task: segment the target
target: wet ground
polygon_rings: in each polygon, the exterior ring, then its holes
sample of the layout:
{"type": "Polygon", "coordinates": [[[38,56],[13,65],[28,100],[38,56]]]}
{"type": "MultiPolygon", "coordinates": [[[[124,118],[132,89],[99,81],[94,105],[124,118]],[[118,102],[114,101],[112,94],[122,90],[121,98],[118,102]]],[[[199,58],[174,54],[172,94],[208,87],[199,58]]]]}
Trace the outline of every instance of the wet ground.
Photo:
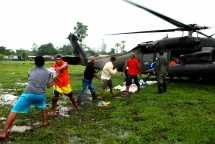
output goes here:
{"type": "MultiPolygon", "coordinates": [[[[74,111],[78,112],[73,106],[68,97],[67,96],[63,96],[59,98],[58,104],[56,108],[56,115],[66,117],[70,116],[74,111]]],[[[2,90],[0,94],[0,105],[4,106],[5,105],[9,105],[13,106],[14,105],[16,101],[19,96],[14,96],[16,95],[8,94],[4,89],[4,91],[2,90]]],[[[9,132],[24,132],[24,131],[32,129],[32,127],[39,126],[43,125],[39,121],[34,123],[29,126],[25,125],[22,126],[12,125],[10,129],[9,128],[9,132]]],[[[92,97],[90,91],[88,90],[86,94],[83,97],[82,102],[83,106],[84,106],[92,102],[92,97]]],[[[123,94],[123,92],[117,95],[114,95],[113,98],[119,99],[117,98],[122,98],[123,94]]],[[[6,117],[2,116],[0,119],[2,123],[5,123],[7,115],[6,117]]],[[[51,108],[51,103],[47,103],[47,107],[49,111],[51,108]]],[[[20,83],[20,85],[25,85],[28,83],[20,83]]],[[[120,135],[123,136],[128,134],[124,133],[120,135]]],[[[108,89],[107,91],[109,91],[108,89]]],[[[1,128],[0,130],[1,132],[1,128]]]]}

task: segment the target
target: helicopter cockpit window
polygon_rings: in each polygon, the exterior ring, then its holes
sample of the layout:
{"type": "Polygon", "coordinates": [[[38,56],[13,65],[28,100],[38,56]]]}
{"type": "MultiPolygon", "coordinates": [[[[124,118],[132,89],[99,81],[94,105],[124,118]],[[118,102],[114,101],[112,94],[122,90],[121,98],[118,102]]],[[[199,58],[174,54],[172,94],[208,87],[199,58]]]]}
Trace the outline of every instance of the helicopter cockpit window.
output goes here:
{"type": "Polygon", "coordinates": [[[211,50],[209,51],[214,51],[214,48],[212,47],[202,47],[202,51],[206,51],[211,50]]]}
{"type": "Polygon", "coordinates": [[[152,62],[153,60],[153,53],[147,53],[149,54],[144,54],[143,59],[144,63],[146,61],[148,61],[152,62]]]}

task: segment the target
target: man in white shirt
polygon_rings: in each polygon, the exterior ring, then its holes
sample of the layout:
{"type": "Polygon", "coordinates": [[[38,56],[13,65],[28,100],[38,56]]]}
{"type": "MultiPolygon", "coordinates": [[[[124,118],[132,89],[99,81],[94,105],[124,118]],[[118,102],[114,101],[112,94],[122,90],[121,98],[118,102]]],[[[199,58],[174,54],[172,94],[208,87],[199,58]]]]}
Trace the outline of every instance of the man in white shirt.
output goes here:
{"type": "Polygon", "coordinates": [[[102,99],[102,94],[103,96],[104,91],[107,87],[107,85],[110,89],[110,93],[113,94],[114,94],[112,90],[113,86],[111,78],[111,75],[115,74],[117,72],[117,68],[114,68],[114,66],[116,59],[115,57],[111,57],[109,62],[107,62],[104,66],[102,71],[101,78],[103,82],[101,87],[101,91],[99,96],[98,99],[102,99]]]}

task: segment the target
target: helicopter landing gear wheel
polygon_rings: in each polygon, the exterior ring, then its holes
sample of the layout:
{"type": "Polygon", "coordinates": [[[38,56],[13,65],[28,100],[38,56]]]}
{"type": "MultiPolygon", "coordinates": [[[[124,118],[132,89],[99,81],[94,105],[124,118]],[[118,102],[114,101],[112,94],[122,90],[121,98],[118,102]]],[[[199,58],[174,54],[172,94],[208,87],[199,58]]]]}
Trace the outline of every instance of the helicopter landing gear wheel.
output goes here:
{"type": "Polygon", "coordinates": [[[201,80],[201,84],[204,84],[215,85],[215,79],[214,78],[210,76],[205,76],[207,77],[203,77],[201,80]]]}

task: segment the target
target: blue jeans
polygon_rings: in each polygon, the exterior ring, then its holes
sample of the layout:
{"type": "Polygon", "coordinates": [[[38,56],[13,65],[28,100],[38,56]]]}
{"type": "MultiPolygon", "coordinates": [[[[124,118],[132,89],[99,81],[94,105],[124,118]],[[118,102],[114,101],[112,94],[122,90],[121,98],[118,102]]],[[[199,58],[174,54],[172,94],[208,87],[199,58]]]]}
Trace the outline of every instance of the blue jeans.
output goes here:
{"type": "Polygon", "coordinates": [[[89,88],[92,95],[93,99],[94,98],[96,94],[95,93],[95,89],[93,84],[91,83],[93,82],[84,78],[82,80],[82,88],[80,93],[79,93],[77,102],[80,107],[81,104],[83,95],[87,92],[87,91],[89,88]]]}

